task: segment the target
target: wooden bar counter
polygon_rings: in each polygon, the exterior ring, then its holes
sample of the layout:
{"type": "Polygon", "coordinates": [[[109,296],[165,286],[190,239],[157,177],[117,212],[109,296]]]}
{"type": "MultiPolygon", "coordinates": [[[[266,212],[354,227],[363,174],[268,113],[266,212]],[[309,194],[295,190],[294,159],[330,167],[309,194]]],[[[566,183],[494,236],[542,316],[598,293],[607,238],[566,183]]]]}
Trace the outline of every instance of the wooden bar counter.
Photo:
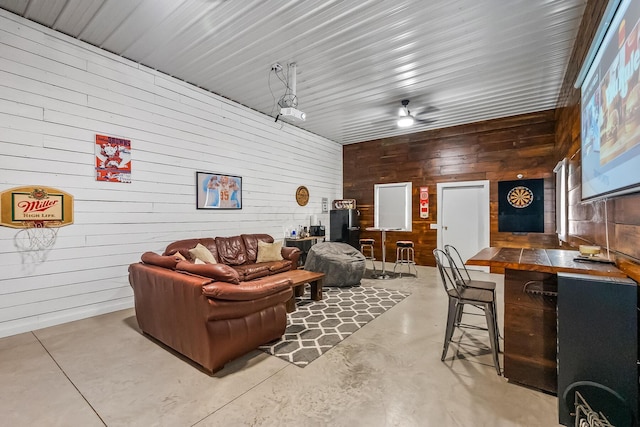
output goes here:
{"type": "Polygon", "coordinates": [[[575,261],[579,251],[552,249],[508,248],[490,247],[482,250],[466,262],[467,265],[487,266],[505,268],[504,291],[504,376],[511,381],[552,393],[557,393],[556,351],[557,347],[557,273],[561,272],[625,278],[627,276],[611,264],[575,261]]]}

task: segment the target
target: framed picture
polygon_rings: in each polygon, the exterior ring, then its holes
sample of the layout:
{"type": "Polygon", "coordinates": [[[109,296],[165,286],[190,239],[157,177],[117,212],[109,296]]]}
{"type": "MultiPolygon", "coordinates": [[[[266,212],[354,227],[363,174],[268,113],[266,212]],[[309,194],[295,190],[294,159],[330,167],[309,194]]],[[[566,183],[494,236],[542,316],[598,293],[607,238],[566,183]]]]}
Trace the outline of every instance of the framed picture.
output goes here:
{"type": "Polygon", "coordinates": [[[242,178],[238,176],[227,175],[204,172],[196,172],[196,179],[197,209],[242,209],[242,178]]]}

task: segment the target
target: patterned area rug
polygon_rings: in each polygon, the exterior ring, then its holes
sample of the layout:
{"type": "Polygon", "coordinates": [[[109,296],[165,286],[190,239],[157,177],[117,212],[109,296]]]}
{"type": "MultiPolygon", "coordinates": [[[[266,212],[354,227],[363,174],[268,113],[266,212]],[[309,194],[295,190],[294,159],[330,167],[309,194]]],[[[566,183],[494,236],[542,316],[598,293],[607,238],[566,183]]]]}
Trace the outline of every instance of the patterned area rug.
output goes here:
{"type": "Polygon", "coordinates": [[[269,345],[261,346],[261,350],[292,363],[300,367],[304,367],[375,318],[394,306],[410,294],[403,292],[378,288],[357,286],[348,288],[323,288],[323,301],[310,301],[308,289],[302,298],[297,299],[296,306],[296,311],[288,315],[288,325],[282,339],[269,345]]]}

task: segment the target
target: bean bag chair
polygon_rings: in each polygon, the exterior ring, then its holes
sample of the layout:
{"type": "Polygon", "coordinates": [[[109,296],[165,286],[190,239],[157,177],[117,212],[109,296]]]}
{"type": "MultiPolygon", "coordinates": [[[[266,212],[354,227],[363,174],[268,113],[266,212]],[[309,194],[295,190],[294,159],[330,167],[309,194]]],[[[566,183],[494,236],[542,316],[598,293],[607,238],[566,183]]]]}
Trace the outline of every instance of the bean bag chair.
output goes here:
{"type": "Polygon", "coordinates": [[[348,244],[337,242],[324,242],[313,245],[310,249],[305,262],[305,270],[325,273],[324,286],[330,286],[343,287],[359,285],[365,271],[365,257],[361,252],[348,244]]]}

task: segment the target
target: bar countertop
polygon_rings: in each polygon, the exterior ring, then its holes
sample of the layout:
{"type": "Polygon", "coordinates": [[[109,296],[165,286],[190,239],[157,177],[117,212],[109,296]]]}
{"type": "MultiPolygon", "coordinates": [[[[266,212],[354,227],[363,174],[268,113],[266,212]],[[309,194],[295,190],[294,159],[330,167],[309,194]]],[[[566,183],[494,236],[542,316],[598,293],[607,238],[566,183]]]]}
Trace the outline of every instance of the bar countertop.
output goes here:
{"type": "Polygon", "coordinates": [[[611,264],[583,261],[577,261],[573,259],[580,255],[579,251],[572,250],[552,249],[512,248],[489,247],[483,249],[467,261],[467,265],[498,267],[509,269],[557,273],[561,272],[599,276],[606,276],[626,278],[626,274],[611,264]]]}

